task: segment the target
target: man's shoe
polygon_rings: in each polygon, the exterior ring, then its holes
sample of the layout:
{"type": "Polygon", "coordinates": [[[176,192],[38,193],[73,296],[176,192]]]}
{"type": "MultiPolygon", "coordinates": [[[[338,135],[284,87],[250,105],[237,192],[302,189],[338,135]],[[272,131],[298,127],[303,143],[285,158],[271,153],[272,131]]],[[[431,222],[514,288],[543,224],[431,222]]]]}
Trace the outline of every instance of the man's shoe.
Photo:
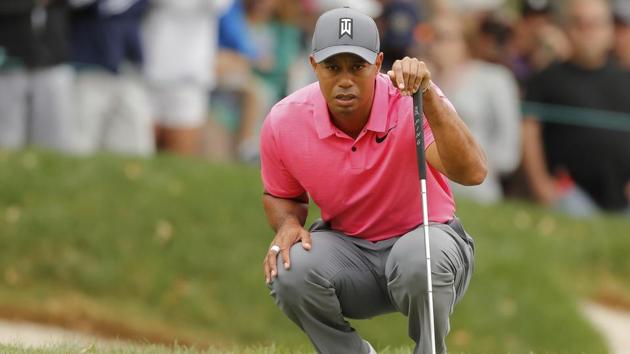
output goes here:
{"type": "Polygon", "coordinates": [[[370,343],[364,340],[364,342],[368,345],[369,349],[369,350],[368,354],[377,354],[377,353],[373,347],[372,347],[370,343]]]}

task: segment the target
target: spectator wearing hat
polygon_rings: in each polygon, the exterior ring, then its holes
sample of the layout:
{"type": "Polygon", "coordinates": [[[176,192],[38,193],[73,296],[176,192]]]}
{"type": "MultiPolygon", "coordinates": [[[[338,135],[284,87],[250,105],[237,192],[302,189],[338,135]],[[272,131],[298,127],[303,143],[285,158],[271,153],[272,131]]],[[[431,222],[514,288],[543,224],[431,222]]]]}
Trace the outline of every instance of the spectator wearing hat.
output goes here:
{"type": "Polygon", "coordinates": [[[387,2],[379,21],[383,36],[382,51],[384,52],[385,58],[383,65],[383,70],[389,70],[396,58],[401,58],[410,54],[409,51],[413,44],[414,40],[414,30],[420,19],[417,6],[414,1],[406,0],[394,0],[387,2]]]}

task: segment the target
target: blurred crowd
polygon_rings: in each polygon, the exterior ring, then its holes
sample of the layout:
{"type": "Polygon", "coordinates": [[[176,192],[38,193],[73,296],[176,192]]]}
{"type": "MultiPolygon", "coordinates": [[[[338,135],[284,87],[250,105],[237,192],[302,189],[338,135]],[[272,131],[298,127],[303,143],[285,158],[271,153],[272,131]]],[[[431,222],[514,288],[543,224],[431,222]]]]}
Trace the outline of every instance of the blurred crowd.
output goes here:
{"type": "Polygon", "coordinates": [[[149,156],[160,150],[183,155],[201,155],[214,160],[236,160],[255,164],[258,160],[258,132],[268,110],[281,98],[316,79],[309,64],[310,40],[316,19],[325,10],[347,5],[375,17],[381,31],[381,49],[386,53],[383,71],[405,55],[418,57],[430,64],[434,82],[442,88],[488,154],[489,176],[482,185],[466,189],[453,184],[455,194],[491,204],[507,197],[525,197],[579,217],[607,211],[630,214],[630,0],[185,0],[0,0],[0,149],[17,149],[30,145],[81,155],[103,150],[132,155],[149,156]]]}

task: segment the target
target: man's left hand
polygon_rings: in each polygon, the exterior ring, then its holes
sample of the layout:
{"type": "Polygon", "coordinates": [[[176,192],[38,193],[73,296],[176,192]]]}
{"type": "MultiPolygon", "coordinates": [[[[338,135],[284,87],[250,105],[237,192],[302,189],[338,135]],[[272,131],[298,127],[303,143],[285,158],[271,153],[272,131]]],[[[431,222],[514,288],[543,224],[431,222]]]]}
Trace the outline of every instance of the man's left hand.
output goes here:
{"type": "Polygon", "coordinates": [[[423,93],[430,87],[431,81],[431,75],[426,64],[422,61],[415,58],[406,57],[401,60],[396,60],[393,65],[391,70],[387,73],[390,78],[396,87],[398,87],[403,95],[411,95],[421,89],[423,93]]]}

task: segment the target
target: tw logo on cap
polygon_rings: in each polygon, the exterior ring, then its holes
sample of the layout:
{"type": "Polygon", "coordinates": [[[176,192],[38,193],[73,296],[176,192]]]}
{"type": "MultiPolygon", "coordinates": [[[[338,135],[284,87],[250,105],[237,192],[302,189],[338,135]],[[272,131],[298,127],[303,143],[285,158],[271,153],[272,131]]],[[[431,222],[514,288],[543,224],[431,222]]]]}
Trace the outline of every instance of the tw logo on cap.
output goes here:
{"type": "Polygon", "coordinates": [[[339,24],[339,39],[346,35],[351,38],[353,38],[353,20],[350,18],[341,18],[339,24]]]}

